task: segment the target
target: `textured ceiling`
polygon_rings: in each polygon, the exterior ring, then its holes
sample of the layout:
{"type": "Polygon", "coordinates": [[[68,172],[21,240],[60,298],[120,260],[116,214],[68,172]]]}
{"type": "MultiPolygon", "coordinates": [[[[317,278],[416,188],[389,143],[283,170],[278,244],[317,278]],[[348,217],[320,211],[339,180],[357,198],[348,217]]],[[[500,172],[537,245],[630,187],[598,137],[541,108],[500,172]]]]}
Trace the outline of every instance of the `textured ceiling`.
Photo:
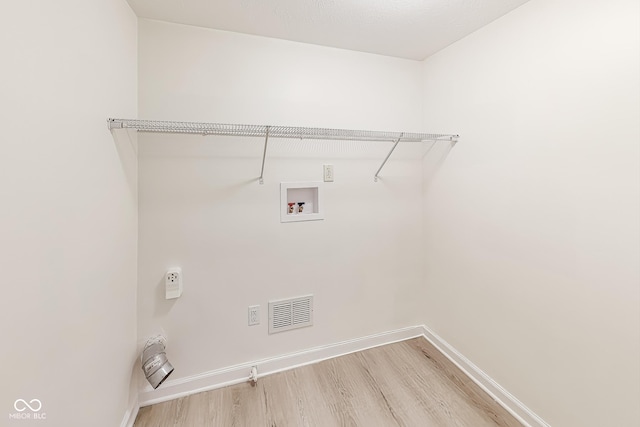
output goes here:
{"type": "Polygon", "coordinates": [[[140,17],[301,42],[417,60],[422,60],[521,5],[528,0],[128,0],[135,12],[140,17]]]}

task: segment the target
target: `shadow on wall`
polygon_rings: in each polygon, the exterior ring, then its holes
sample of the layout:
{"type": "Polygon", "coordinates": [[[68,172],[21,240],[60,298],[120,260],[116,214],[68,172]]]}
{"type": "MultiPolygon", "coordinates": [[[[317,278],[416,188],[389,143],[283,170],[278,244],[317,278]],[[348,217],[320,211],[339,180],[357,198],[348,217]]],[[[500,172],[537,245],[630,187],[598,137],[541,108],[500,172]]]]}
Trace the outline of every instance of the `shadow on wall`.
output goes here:
{"type": "Polygon", "coordinates": [[[115,146],[119,156],[121,166],[127,181],[128,187],[134,191],[134,197],[137,187],[137,178],[138,174],[137,163],[137,134],[135,130],[128,130],[124,132],[117,132],[110,130],[111,134],[115,143],[115,146]]]}
{"type": "Polygon", "coordinates": [[[230,185],[218,187],[203,195],[207,197],[205,200],[214,200],[218,203],[222,203],[229,200],[233,199],[236,195],[249,186],[259,184],[259,177],[241,181],[230,185]]]}
{"type": "Polygon", "coordinates": [[[144,381],[144,376],[142,373],[142,369],[141,365],[140,356],[141,349],[137,345],[135,356],[131,364],[131,369],[129,391],[129,405],[128,410],[130,411],[127,416],[131,417],[135,413],[135,409],[138,404],[138,397],[139,389],[142,388],[142,381],[144,381]]]}
{"type": "Polygon", "coordinates": [[[157,303],[155,305],[155,315],[160,317],[168,315],[178,298],[168,299],[165,298],[165,294],[166,288],[164,274],[159,280],[156,286],[156,299],[157,303]]]}
{"type": "Polygon", "coordinates": [[[454,141],[448,141],[444,142],[440,141],[433,141],[426,149],[422,158],[423,164],[423,177],[422,181],[423,187],[423,191],[427,189],[433,180],[437,172],[445,161],[451,150],[455,146],[456,142],[454,141]]]}

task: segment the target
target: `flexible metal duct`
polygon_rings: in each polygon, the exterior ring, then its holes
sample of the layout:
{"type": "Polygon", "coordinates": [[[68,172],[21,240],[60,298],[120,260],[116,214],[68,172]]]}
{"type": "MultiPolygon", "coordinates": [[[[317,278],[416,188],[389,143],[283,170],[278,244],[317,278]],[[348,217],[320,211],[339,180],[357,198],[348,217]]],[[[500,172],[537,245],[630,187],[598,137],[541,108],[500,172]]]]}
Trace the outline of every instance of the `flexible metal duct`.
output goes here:
{"type": "Polygon", "coordinates": [[[165,351],[165,344],[159,341],[154,341],[146,344],[141,358],[142,364],[142,368],[148,381],[154,389],[158,388],[173,371],[174,369],[168,360],[165,351]]]}

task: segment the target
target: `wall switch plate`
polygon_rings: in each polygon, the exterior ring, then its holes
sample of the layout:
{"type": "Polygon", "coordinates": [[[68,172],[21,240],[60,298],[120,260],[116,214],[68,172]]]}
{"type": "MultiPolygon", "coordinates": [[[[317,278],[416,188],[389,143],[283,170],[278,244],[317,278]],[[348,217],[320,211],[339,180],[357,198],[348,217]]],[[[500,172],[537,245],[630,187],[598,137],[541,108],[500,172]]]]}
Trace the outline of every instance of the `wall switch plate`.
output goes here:
{"type": "Polygon", "coordinates": [[[260,306],[259,305],[255,305],[253,306],[249,306],[248,311],[248,324],[249,326],[258,325],[260,322],[259,310],[260,306]]]}
{"type": "Polygon", "coordinates": [[[180,297],[182,293],[183,289],[183,280],[182,271],[180,267],[175,267],[168,270],[165,275],[165,299],[174,299],[180,297]]]}
{"type": "Polygon", "coordinates": [[[323,172],[324,182],[333,182],[334,180],[334,166],[332,165],[323,165],[323,172]]]}

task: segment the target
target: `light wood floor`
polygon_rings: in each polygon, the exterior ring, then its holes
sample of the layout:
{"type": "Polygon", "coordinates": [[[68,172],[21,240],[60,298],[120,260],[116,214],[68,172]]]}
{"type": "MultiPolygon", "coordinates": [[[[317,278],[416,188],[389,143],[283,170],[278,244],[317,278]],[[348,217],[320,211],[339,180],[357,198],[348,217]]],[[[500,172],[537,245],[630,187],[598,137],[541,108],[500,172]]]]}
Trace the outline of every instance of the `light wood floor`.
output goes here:
{"type": "Polygon", "coordinates": [[[292,426],[365,426],[449,427],[522,426],[519,422],[495,402],[428,342],[423,337],[375,348],[260,378],[256,387],[246,383],[201,393],[140,409],[134,427],[203,426],[273,427],[292,426]]]}

